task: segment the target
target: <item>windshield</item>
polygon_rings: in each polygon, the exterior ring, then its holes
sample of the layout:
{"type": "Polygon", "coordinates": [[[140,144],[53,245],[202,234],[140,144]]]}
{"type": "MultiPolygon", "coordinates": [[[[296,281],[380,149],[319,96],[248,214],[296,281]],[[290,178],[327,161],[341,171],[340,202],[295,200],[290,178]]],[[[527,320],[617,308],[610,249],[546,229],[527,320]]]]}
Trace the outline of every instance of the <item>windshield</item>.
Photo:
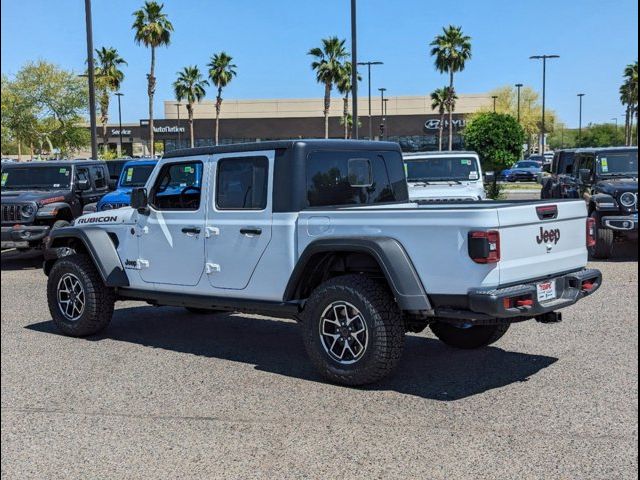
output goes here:
{"type": "Polygon", "coordinates": [[[459,157],[433,158],[411,159],[405,159],[405,168],[408,182],[450,181],[476,181],[480,178],[478,162],[476,158],[461,156],[459,157]]]}
{"type": "Polygon", "coordinates": [[[540,168],[540,164],[536,162],[530,161],[526,161],[524,162],[519,162],[512,168],[540,168]]]}
{"type": "Polygon", "coordinates": [[[598,173],[604,175],[638,175],[638,152],[637,151],[609,152],[598,155],[597,163],[598,173]]]}
{"type": "Polygon", "coordinates": [[[69,189],[71,185],[72,175],[72,167],[65,167],[53,166],[43,167],[28,167],[5,168],[2,172],[1,186],[2,190],[17,189],[69,189]]]}
{"type": "Polygon", "coordinates": [[[154,168],[154,165],[138,165],[136,166],[128,166],[125,170],[121,177],[120,186],[127,187],[141,187],[145,185],[147,180],[154,168]]]}

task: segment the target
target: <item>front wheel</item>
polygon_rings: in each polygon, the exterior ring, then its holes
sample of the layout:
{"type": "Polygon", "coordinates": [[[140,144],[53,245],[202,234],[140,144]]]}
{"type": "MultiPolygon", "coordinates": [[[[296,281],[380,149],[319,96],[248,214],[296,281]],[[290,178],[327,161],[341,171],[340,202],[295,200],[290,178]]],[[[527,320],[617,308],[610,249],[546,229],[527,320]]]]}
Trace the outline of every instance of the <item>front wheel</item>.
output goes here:
{"type": "Polygon", "coordinates": [[[467,327],[457,326],[442,322],[437,322],[430,325],[431,330],[439,340],[451,347],[462,349],[475,349],[487,346],[496,342],[505,335],[510,326],[509,324],[499,325],[465,326],[467,327]]]}
{"type": "Polygon", "coordinates": [[[47,289],[48,306],[54,322],[59,329],[66,335],[79,337],[95,334],[102,330],[109,324],[114,310],[115,296],[113,289],[106,287],[90,258],[84,255],[74,254],[57,261],[52,268],[48,278],[47,289]]]}
{"type": "Polygon", "coordinates": [[[302,318],[303,337],[305,346],[312,363],[323,376],[333,382],[350,386],[356,386],[376,382],[390,373],[398,365],[404,346],[404,327],[400,310],[385,285],[363,275],[346,275],[329,280],[318,287],[312,294],[306,303],[302,318]]]}
{"type": "Polygon", "coordinates": [[[595,220],[595,238],[596,242],[595,246],[589,248],[589,252],[592,258],[599,259],[608,259],[613,255],[615,236],[614,238],[614,233],[611,229],[603,228],[598,213],[594,211],[591,215],[591,218],[595,220]]]}

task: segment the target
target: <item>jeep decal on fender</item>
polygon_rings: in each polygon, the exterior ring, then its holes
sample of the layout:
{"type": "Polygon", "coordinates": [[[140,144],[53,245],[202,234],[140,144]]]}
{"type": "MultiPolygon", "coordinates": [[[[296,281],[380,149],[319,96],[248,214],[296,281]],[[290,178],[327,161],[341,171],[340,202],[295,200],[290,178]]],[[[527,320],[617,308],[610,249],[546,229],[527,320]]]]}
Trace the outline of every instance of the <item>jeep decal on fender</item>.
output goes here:
{"type": "Polygon", "coordinates": [[[561,235],[560,229],[546,230],[542,227],[540,227],[540,232],[536,239],[538,244],[547,243],[552,243],[556,244],[559,242],[561,235]]]}
{"type": "Polygon", "coordinates": [[[117,216],[104,216],[100,217],[96,217],[82,218],[83,217],[76,219],[76,223],[80,224],[101,223],[106,223],[117,222],[118,218],[117,216]]]}

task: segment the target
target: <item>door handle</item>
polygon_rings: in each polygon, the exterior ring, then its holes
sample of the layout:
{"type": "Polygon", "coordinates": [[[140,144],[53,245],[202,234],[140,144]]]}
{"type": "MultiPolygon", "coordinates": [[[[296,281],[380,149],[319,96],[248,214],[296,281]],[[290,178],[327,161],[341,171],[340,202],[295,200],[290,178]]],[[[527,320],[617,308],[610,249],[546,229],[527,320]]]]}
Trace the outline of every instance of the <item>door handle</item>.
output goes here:
{"type": "Polygon", "coordinates": [[[244,235],[261,235],[262,231],[262,229],[261,228],[253,227],[245,227],[240,229],[240,233],[244,235]]]}
{"type": "Polygon", "coordinates": [[[189,235],[196,235],[200,234],[201,230],[200,228],[196,227],[186,227],[181,229],[182,233],[189,235]]]}

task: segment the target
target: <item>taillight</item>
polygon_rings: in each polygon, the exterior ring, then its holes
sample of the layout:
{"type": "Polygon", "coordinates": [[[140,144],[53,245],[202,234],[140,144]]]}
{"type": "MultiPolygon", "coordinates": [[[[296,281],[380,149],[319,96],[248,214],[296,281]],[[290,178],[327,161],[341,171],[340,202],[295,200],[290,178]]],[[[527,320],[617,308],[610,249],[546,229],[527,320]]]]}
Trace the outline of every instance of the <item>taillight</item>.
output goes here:
{"type": "Polygon", "coordinates": [[[586,230],[586,242],[588,248],[596,246],[596,220],[591,217],[587,219],[586,230]]]}
{"type": "Polygon", "coordinates": [[[471,231],[468,236],[468,247],[469,255],[474,262],[481,264],[487,264],[499,262],[501,258],[500,237],[500,233],[497,231],[471,231]]]}

